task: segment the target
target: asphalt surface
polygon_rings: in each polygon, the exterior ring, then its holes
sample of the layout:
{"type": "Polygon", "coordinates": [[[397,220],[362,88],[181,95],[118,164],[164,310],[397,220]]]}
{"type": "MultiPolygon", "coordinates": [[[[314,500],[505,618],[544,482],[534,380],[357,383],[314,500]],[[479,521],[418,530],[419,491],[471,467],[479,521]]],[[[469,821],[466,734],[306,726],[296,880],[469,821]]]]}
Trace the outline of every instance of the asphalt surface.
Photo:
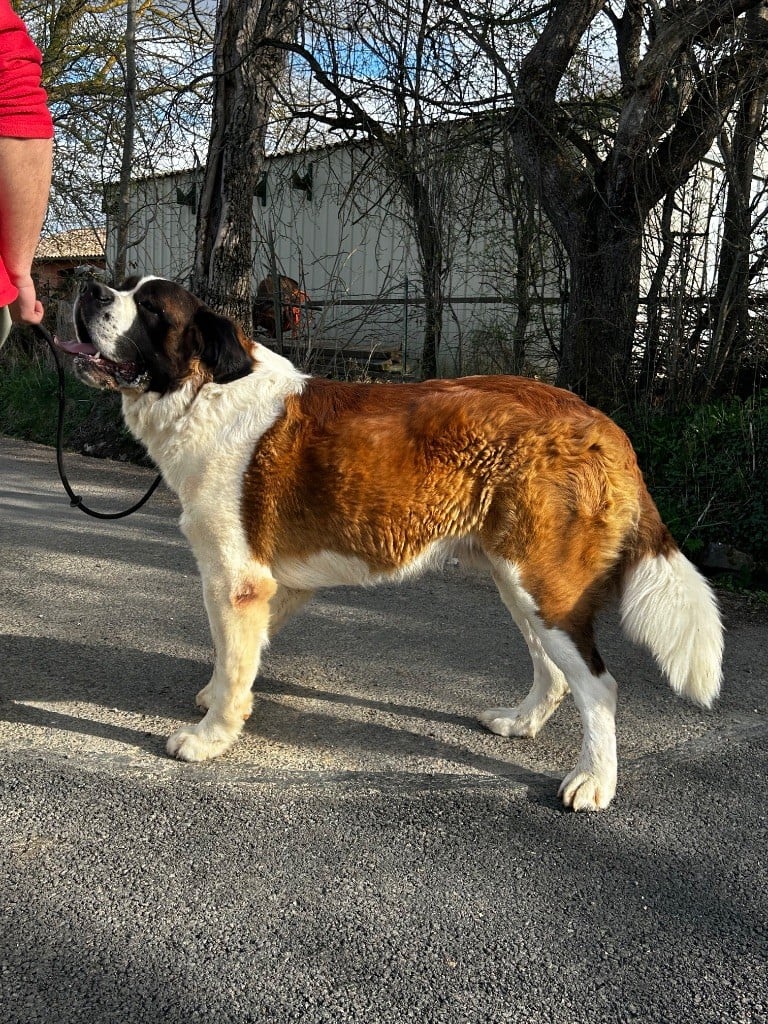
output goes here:
{"type": "MultiPolygon", "coordinates": [[[[768,611],[728,595],[724,697],[710,713],[675,699],[648,658],[621,639],[610,615],[601,633],[601,651],[619,683],[619,792],[611,810],[594,816],[564,812],[555,797],[559,778],[575,764],[581,735],[574,706],[565,704],[536,741],[506,740],[481,731],[474,716],[486,706],[515,703],[528,689],[530,670],[525,647],[489,582],[455,567],[400,588],[329,591],[319,596],[278,637],[265,658],[253,717],[237,747],[215,764],[183,765],[164,756],[164,738],[182,723],[197,720],[193,696],[209,677],[211,654],[196,569],[178,529],[176,502],[163,487],[135,517],[115,523],[92,521],[68,506],[50,450],[0,438],[0,1022],[393,1022],[719,1022],[768,1021],[766,814],[768,611]]],[[[115,510],[132,502],[152,478],[144,469],[70,456],[68,471],[91,504],[115,510]]]]}

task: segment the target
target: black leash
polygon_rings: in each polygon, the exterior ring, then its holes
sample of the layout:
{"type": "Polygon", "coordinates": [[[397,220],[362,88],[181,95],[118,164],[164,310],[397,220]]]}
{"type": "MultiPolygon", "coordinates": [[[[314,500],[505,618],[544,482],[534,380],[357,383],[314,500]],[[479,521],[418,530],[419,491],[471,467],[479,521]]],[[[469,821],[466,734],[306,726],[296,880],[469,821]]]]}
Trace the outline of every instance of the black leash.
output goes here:
{"type": "Polygon", "coordinates": [[[89,516],[100,519],[110,520],[123,518],[137,511],[147,502],[162,481],[162,473],[158,475],[142,498],[128,509],[119,512],[107,513],[94,510],[85,505],[82,498],[75,494],[68,480],[63,464],[63,437],[66,396],[64,368],[56,344],[47,329],[41,325],[31,325],[33,330],[47,343],[53,354],[58,374],[58,421],[56,441],[56,453],[58,472],[64,488],[70,499],[70,507],[76,507],[89,516]]]}

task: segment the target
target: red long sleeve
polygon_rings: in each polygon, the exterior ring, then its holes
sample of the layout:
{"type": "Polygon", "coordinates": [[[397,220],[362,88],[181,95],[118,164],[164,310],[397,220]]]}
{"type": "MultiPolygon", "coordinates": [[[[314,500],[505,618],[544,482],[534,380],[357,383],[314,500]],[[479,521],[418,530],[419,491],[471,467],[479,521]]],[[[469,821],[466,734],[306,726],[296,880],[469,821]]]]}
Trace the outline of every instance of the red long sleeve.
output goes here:
{"type": "Polygon", "coordinates": [[[21,138],[51,138],[53,134],[52,118],[48,109],[46,92],[41,84],[41,54],[31,39],[23,22],[15,13],[7,0],[0,0],[0,135],[21,138]]]}

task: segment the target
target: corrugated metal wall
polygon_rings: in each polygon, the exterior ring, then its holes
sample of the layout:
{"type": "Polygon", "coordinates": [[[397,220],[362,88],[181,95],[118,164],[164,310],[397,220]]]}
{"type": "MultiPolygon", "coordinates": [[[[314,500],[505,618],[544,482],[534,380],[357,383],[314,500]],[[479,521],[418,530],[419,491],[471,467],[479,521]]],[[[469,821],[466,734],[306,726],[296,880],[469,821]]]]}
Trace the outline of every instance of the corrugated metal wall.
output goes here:
{"type": "MultiPolygon", "coordinates": [[[[415,360],[420,349],[422,312],[417,249],[392,188],[377,171],[368,146],[351,145],[269,158],[266,165],[266,199],[254,198],[254,283],[270,273],[272,242],[278,271],[298,280],[313,300],[325,303],[313,318],[313,331],[321,336],[398,341],[415,360]],[[311,194],[298,186],[311,183],[311,194]],[[411,301],[406,311],[403,301],[407,294],[411,301]]],[[[470,229],[455,228],[451,248],[453,262],[445,293],[458,301],[446,310],[442,371],[449,373],[465,369],[467,336],[485,324],[508,321],[514,312],[507,301],[490,304],[486,300],[509,290],[509,268],[500,273],[496,250],[503,227],[503,213],[492,199],[474,215],[470,229]],[[479,297],[486,301],[475,305],[469,300],[479,297]]],[[[202,173],[186,172],[135,183],[128,265],[131,272],[156,274],[188,282],[193,261],[196,205],[202,173]]],[[[113,233],[108,231],[107,258],[114,260],[113,233]]]]}

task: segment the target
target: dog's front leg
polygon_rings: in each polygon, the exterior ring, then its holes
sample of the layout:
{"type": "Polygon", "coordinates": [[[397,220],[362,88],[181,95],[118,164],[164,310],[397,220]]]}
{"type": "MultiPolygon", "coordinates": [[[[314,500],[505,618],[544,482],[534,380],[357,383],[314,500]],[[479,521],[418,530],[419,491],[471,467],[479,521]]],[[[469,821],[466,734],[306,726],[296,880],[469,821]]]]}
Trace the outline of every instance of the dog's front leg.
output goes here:
{"type": "MultiPolygon", "coordinates": [[[[270,642],[277,633],[296,611],[305,605],[313,595],[314,591],[299,590],[279,585],[270,601],[268,632],[268,638],[270,642]]],[[[196,705],[205,712],[210,707],[215,679],[215,672],[213,677],[196,695],[196,705]]]]}
{"type": "Polygon", "coordinates": [[[251,712],[252,698],[251,687],[258,671],[261,652],[268,639],[271,600],[276,590],[276,582],[265,572],[253,572],[229,586],[204,580],[204,594],[215,650],[215,664],[212,678],[206,689],[207,713],[198,724],[180,729],[169,738],[166,748],[169,754],[185,761],[202,761],[218,756],[227,750],[237,738],[251,712]]]}

